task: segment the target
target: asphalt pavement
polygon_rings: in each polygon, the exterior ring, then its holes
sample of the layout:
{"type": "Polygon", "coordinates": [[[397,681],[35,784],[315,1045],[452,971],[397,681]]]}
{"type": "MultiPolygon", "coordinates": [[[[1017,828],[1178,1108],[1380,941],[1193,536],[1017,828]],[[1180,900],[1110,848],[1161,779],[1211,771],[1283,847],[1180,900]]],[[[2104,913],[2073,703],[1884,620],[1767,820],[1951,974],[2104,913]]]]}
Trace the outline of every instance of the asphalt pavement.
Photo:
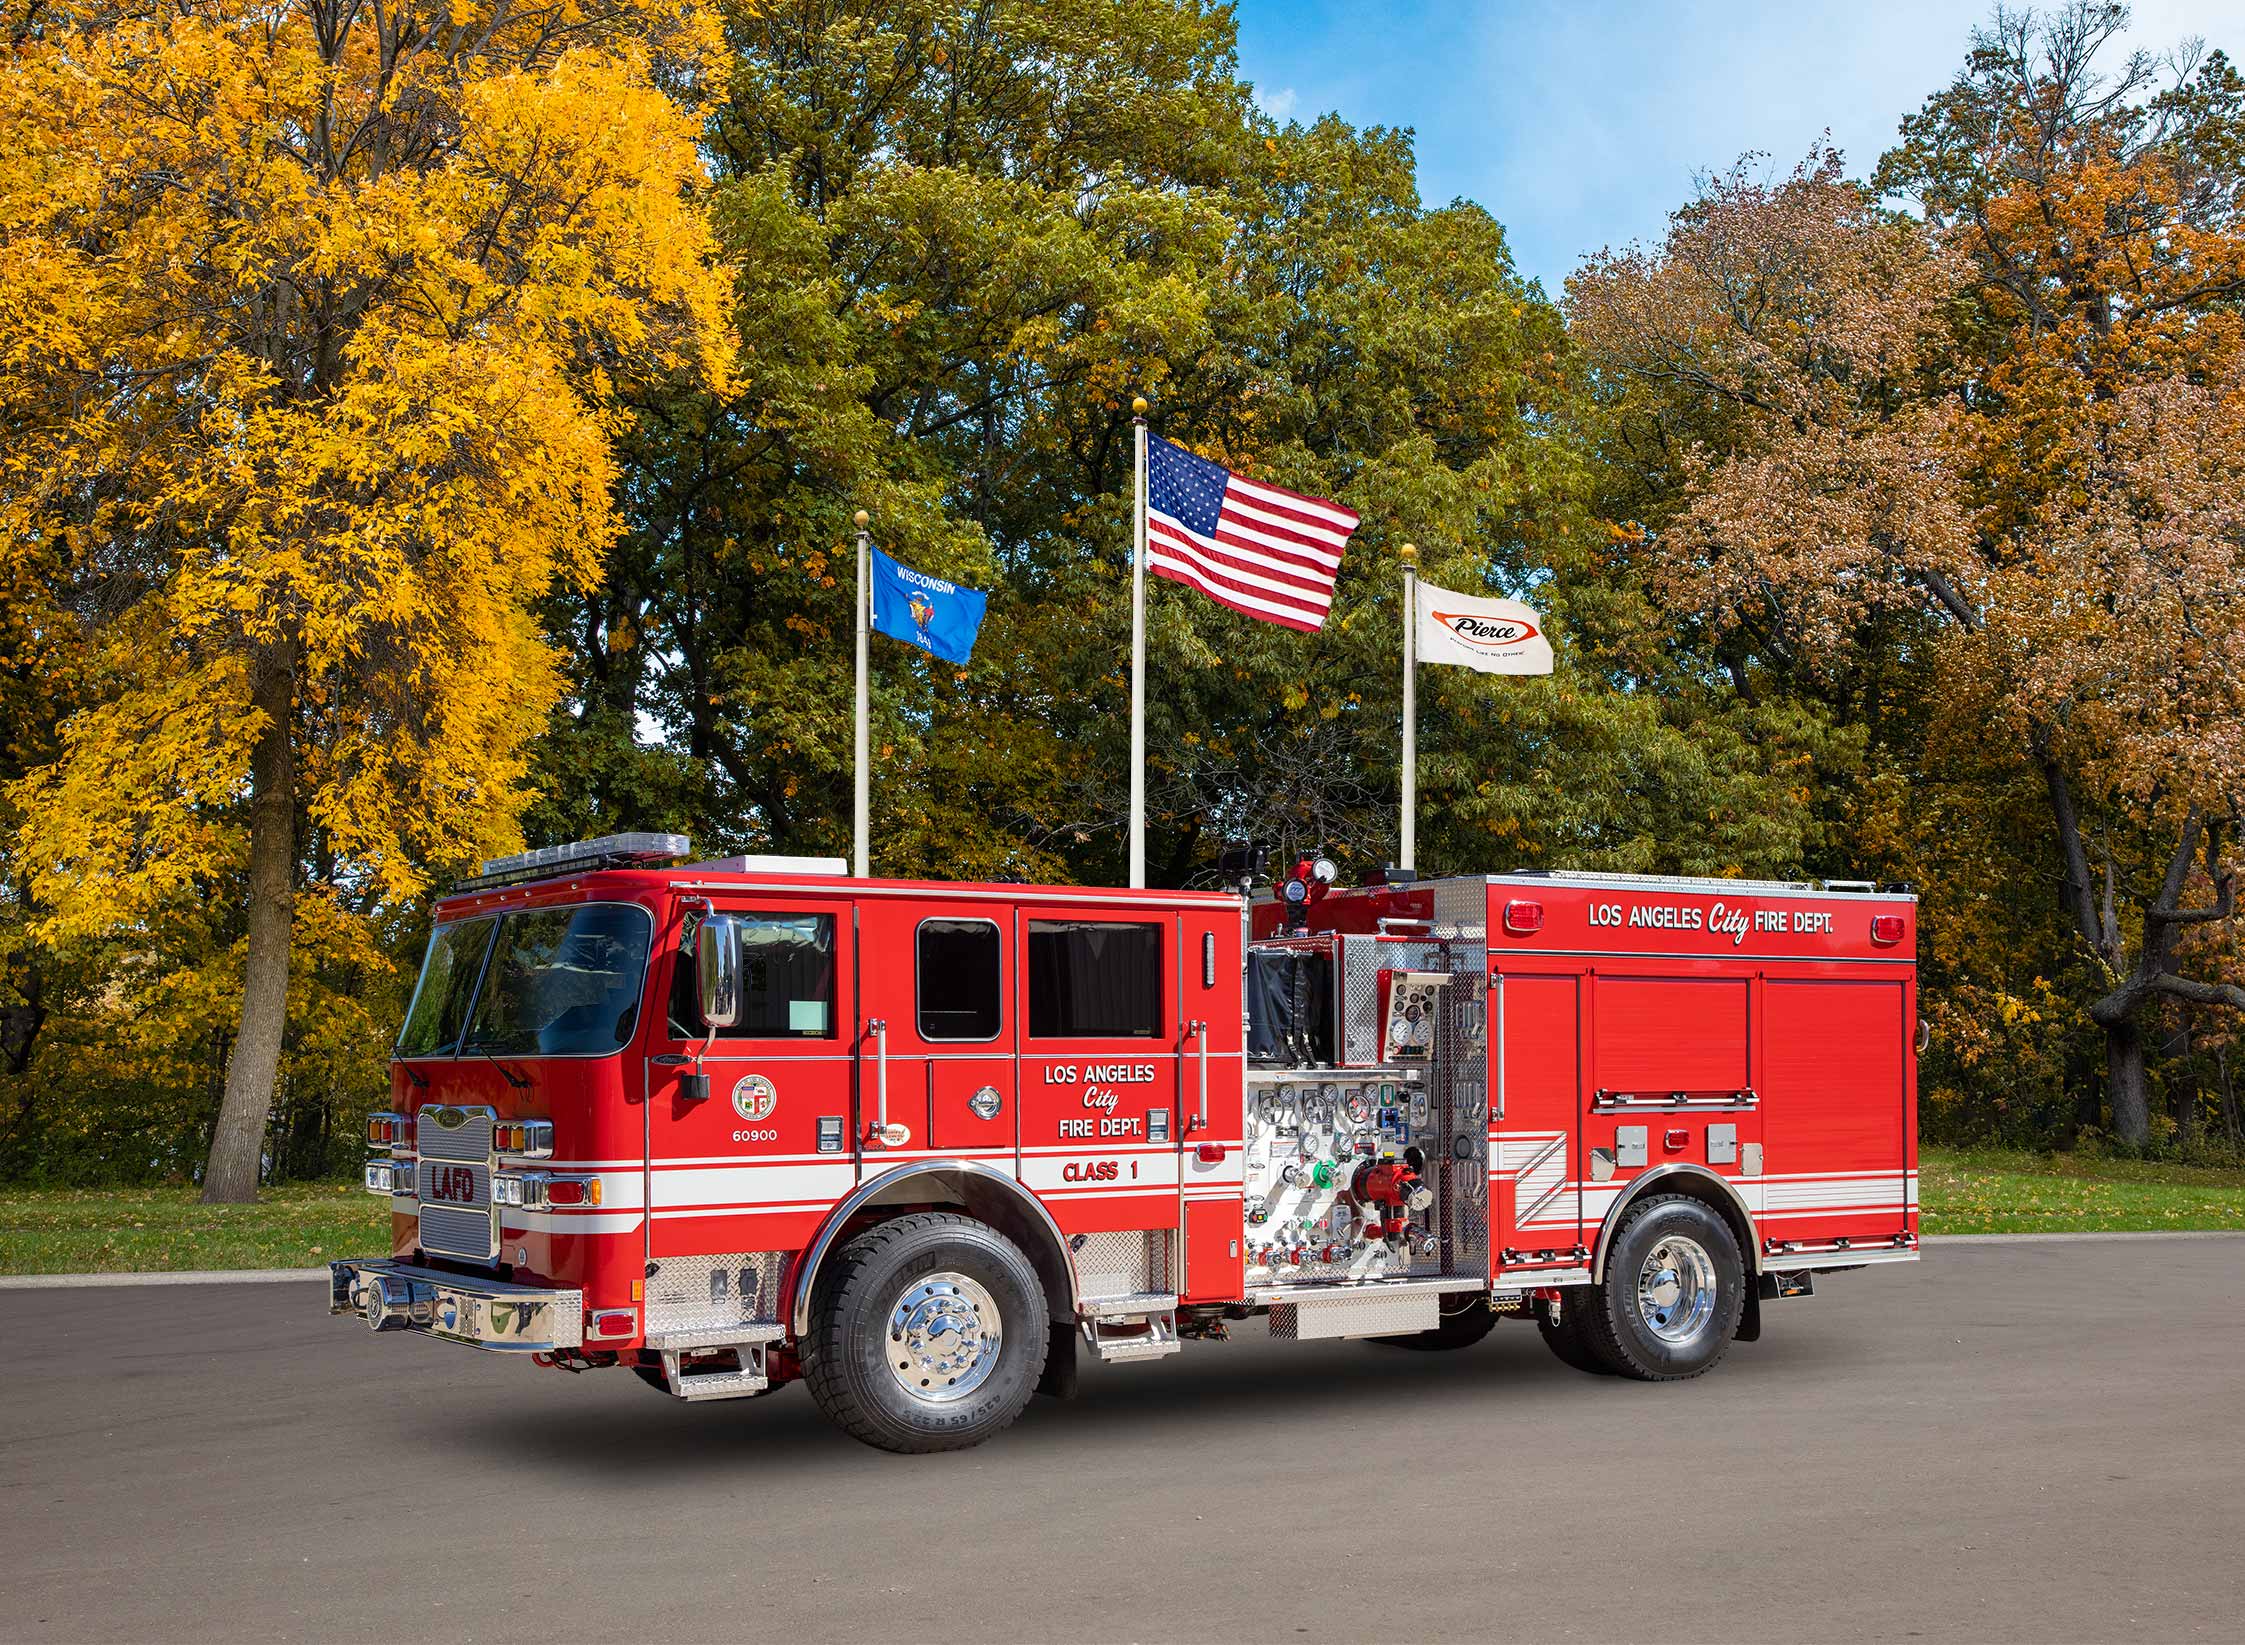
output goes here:
{"type": "Polygon", "coordinates": [[[2236,1307],[2244,1238],[1936,1246],[1922,1265],[1831,1277],[1813,1299],[1769,1305],[1766,1337],[1688,1385],[1647,1386],[1565,1370],[1527,1325],[1507,1324],[1474,1350],[1426,1356],[1357,1343],[1269,1344],[1255,1326],[1160,1363],[1089,1368],[1075,1402],[1035,1401],[1014,1429],[977,1451],[904,1459],[867,1450],[825,1425],[800,1386],[761,1400],[680,1406],[619,1372],[574,1377],[328,1318],[317,1283],[0,1292],[0,1639],[13,1640],[1114,1640],[2236,1640],[2245,1630],[2245,1318],[2236,1307]]]}

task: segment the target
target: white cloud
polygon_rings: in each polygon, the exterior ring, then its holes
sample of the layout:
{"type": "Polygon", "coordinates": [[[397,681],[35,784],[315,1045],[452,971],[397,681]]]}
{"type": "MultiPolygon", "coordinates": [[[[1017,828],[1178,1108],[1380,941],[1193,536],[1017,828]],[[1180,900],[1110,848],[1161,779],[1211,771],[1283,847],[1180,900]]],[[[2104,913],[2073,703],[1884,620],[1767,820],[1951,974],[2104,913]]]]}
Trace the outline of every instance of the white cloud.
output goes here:
{"type": "Polygon", "coordinates": [[[1298,92],[1294,87],[1290,86],[1267,92],[1257,90],[1256,99],[1265,112],[1275,120],[1283,123],[1291,118],[1298,102],[1298,92]]]}

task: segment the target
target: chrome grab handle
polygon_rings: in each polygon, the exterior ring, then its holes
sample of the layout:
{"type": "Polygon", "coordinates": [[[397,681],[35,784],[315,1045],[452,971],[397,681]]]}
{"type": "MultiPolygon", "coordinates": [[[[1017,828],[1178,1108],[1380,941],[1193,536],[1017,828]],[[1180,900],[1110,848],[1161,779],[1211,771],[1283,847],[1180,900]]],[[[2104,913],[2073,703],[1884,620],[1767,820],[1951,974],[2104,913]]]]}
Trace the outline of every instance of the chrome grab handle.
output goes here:
{"type": "Polygon", "coordinates": [[[1190,1023],[1189,1031],[1198,1041],[1198,1111],[1193,1129],[1206,1130],[1209,1124],[1208,1111],[1208,1056],[1208,1024],[1200,1019],[1190,1023]]]}
{"type": "Polygon", "coordinates": [[[869,1019],[867,1027],[875,1042],[876,1104],[876,1117],[868,1132],[869,1139],[885,1140],[887,1126],[888,1070],[886,1048],[886,1019],[869,1019]]]}

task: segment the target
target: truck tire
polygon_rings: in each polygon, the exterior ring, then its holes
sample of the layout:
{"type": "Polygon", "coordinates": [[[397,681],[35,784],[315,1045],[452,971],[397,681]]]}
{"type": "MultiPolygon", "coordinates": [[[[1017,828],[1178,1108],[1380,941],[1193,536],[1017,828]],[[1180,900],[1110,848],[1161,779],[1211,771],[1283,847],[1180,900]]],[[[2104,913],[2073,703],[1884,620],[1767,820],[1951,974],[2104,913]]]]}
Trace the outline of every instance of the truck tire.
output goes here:
{"type": "Polygon", "coordinates": [[[1633,1205],[1615,1235],[1607,1260],[1605,1284],[1590,1288],[1580,1307],[1566,1310],[1569,1319],[1579,1316],[1589,1350],[1615,1373],[1646,1381],[1684,1380],[1704,1373],[1721,1360],[1735,1336],[1744,1302],[1745,1271],[1738,1243],[1726,1219],[1699,1199],[1679,1195],[1657,1195],[1633,1205]]]}
{"type": "Polygon", "coordinates": [[[1483,1340],[1494,1328],[1499,1317],[1489,1306],[1486,1297],[1476,1297],[1455,1312],[1441,1312],[1437,1327],[1413,1333],[1366,1339],[1378,1344],[1420,1351],[1443,1351],[1469,1347],[1483,1340]]]}
{"type": "Polygon", "coordinates": [[[1589,1301],[1589,1287],[1578,1287],[1569,1289],[1556,1321],[1548,1304],[1539,1304],[1536,1309],[1537,1324],[1544,1342],[1563,1363],[1578,1371],[1601,1375],[1613,1374],[1613,1368],[1600,1358],[1584,1327],[1584,1320],[1589,1301]]]}
{"type": "Polygon", "coordinates": [[[863,1231],[840,1250],[814,1294],[810,1334],[801,1346],[803,1376],[817,1405],[838,1427],[869,1445],[899,1453],[935,1452],[977,1445],[1013,1423],[1037,1387],[1049,1344],[1046,1300],[1036,1272],[1018,1247],[997,1230],[963,1215],[931,1212],[905,1216],[863,1231]]]}

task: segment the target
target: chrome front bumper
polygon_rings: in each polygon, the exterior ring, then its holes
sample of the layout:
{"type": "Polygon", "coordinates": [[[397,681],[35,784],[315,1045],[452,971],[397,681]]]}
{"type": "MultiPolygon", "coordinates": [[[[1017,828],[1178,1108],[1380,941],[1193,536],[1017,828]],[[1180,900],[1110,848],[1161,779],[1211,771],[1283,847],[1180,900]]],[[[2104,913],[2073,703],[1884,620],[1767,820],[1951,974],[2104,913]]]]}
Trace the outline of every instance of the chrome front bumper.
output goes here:
{"type": "Polygon", "coordinates": [[[331,1261],[330,1314],[362,1317],[373,1331],[408,1330],[484,1349],[514,1352],[548,1352],[582,1346],[583,1302],[582,1291],[538,1288],[465,1277],[388,1259],[331,1261]]]}

